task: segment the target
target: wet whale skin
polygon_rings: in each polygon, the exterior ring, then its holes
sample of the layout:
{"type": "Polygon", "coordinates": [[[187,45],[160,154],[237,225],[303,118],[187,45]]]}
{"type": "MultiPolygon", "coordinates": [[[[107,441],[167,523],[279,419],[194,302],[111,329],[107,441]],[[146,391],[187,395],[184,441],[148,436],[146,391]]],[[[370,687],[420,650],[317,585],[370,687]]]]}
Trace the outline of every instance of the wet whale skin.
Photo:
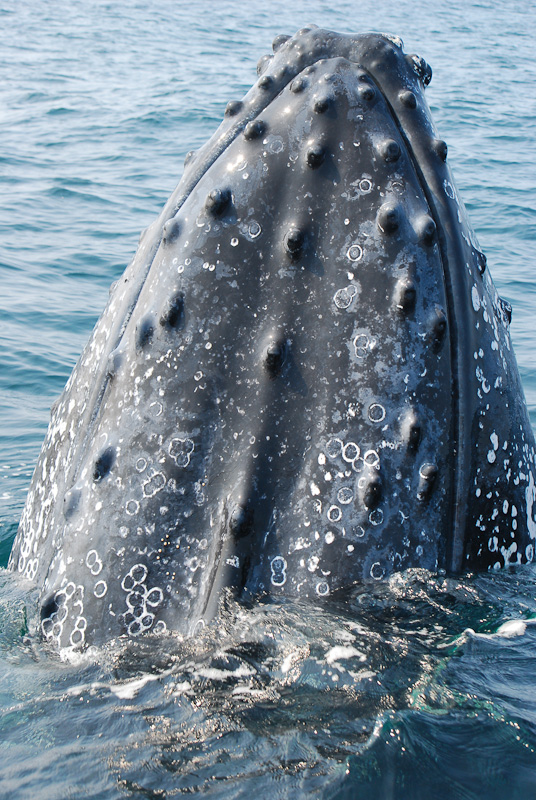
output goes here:
{"type": "Polygon", "coordinates": [[[188,157],[182,179],[158,219],[142,234],[135,258],[111,290],[109,302],[53,411],[10,558],[10,567],[40,586],[41,633],[58,647],[78,649],[119,636],[171,630],[193,635],[213,617],[224,586],[244,597],[268,594],[309,598],[316,603],[361,581],[376,581],[404,568],[487,569],[533,561],[536,530],[535,446],[508,329],[512,309],[497,294],[447,164],[447,148],[434,127],[423,93],[432,71],[420,57],[405,54],[398,38],[376,34],[349,36],[314,28],[274,40],[274,52],[259,61],[259,78],[243,100],[229,102],[222,124],[201,151],[188,157]]]}

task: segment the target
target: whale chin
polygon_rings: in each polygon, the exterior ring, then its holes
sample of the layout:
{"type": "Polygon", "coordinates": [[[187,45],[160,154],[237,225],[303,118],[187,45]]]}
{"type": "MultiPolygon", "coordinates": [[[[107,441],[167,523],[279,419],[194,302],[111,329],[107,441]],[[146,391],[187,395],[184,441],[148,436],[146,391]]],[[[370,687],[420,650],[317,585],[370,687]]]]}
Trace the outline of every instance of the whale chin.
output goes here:
{"type": "Polygon", "coordinates": [[[170,630],[192,635],[213,617],[224,588],[241,598],[268,595],[308,598],[317,604],[357,583],[379,580],[403,569],[486,569],[533,561],[536,526],[535,444],[509,334],[511,307],[498,296],[449,170],[446,145],[435,129],[424,95],[432,71],[418,55],[405,55],[399,38],[377,34],[349,36],[309,27],[292,37],[277,36],[272,53],[260,59],[258,80],[242,100],[228,103],[222,125],[200,151],[187,157],[183,177],[158,219],[143,233],[133,261],[111,291],[109,301],[53,412],[11,555],[10,567],[40,585],[41,633],[58,647],[80,649],[118,636],[170,630]]]}

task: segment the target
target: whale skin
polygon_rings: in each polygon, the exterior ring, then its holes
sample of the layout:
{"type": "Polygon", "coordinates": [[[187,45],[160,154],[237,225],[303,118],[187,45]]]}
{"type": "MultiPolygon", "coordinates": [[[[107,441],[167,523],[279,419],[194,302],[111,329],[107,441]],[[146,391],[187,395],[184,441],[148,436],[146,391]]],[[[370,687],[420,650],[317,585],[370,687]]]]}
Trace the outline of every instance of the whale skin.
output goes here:
{"type": "Polygon", "coordinates": [[[54,646],[76,650],[120,636],[170,630],[192,636],[212,619],[225,586],[240,599],[266,595],[308,598],[316,604],[360,582],[376,581],[412,566],[454,572],[532,562],[536,532],[535,444],[509,333],[511,307],[498,296],[447,164],[447,147],[436,131],[423,93],[432,71],[419,56],[405,54],[399,38],[379,34],[343,35],[313,27],[273,40],[274,53],[260,59],[258,80],[242,100],[228,103],[223,121],[208,143],[186,159],[183,177],[157,220],[142,235],[134,259],[111,290],[108,302],[53,412],[8,565],[38,585],[41,632],[54,646]]]}

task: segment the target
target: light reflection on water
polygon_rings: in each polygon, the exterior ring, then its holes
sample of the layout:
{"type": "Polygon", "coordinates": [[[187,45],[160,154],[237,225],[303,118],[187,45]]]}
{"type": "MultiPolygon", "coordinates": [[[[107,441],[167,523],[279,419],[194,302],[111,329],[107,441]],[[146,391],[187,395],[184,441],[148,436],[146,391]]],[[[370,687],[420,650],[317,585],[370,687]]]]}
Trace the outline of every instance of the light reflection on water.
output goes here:
{"type": "Polygon", "coordinates": [[[382,796],[389,797],[455,797],[456,787],[463,787],[464,797],[504,797],[508,787],[515,797],[529,797],[534,780],[536,706],[533,689],[536,641],[533,567],[500,575],[449,579],[417,570],[321,609],[296,603],[258,604],[247,609],[226,597],[216,622],[193,641],[164,636],[112,643],[106,648],[63,662],[32,637],[33,619],[27,592],[5,573],[0,576],[2,630],[0,678],[3,710],[0,732],[4,771],[14,796],[66,797],[76,790],[82,797],[162,796],[201,791],[215,797],[244,797],[254,791],[292,797],[318,792],[324,797],[382,796]]]}

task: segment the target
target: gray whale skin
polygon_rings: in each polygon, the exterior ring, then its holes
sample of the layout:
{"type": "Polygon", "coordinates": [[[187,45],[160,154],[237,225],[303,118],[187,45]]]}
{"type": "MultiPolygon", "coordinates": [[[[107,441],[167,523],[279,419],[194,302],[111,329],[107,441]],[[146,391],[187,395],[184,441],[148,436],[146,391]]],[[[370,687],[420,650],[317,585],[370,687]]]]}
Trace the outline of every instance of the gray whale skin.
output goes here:
{"type": "Polygon", "coordinates": [[[490,569],[533,561],[536,532],[535,444],[509,334],[511,307],[498,296],[449,171],[446,144],[437,136],[423,92],[432,72],[419,56],[404,54],[399,38],[377,34],[343,35],[307,27],[293,37],[279,36],[259,64],[257,82],[242,100],[228,103],[222,124],[206,145],[187,158],[183,177],[158,219],[143,233],[134,259],[111,290],[109,301],[53,412],[11,554],[10,567],[38,585],[42,636],[59,648],[82,649],[117,637],[169,630],[194,635],[213,617],[225,586],[242,599],[266,595],[305,598],[317,604],[358,582],[375,581],[410,567],[447,570],[490,569]]]}

